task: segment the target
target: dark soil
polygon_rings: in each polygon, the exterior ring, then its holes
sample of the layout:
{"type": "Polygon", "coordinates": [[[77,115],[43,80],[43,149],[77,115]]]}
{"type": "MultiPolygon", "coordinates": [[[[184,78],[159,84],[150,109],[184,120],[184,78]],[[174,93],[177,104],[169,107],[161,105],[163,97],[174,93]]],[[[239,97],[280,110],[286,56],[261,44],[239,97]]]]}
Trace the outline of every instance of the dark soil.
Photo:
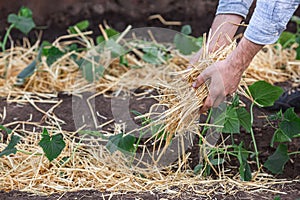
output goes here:
{"type": "MultiPolygon", "coordinates": [[[[76,0],[67,0],[63,1],[57,0],[52,0],[50,4],[48,1],[32,0],[10,0],[12,1],[0,2],[0,9],[0,37],[1,41],[6,29],[9,25],[7,23],[7,16],[11,13],[17,13],[21,6],[28,6],[33,12],[33,17],[38,27],[35,32],[31,32],[28,37],[33,44],[37,39],[37,31],[43,30],[43,39],[52,42],[59,36],[67,34],[68,27],[73,25],[78,22],[83,20],[87,20],[91,23],[89,29],[94,31],[94,37],[100,34],[98,25],[106,21],[112,27],[119,31],[123,31],[129,24],[135,28],[144,27],[161,27],[180,31],[181,26],[170,26],[162,24],[158,19],[149,20],[148,17],[155,14],[159,14],[165,19],[169,21],[180,21],[184,25],[188,24],[192,26],[193,30],[192,35],[197,36],[202,36],[202,34],[208,32],[211,24],[214,18],[218,2],[217,0],[183,0],[179,1],[169,0],[152,1],[136,0],[123,1],[117,0],[108,1],[102,0],[92,0],[88,1],[76,0]]],[[[11,34],[13,40],[18,43],[25,35],[14,29],[11,34]]],[[[288,23],[287,30],[294,32],[297,26],[293,23],[288,23]]],[[[254,3],[245,22],[248,23],[255,7],[254,3]]],[[[300,8],[294,13],[299,16],[300,8]]],[[[239,32],[243,32],[244,28],[240,28],[239,32]]]]}
{"type": "MultiPolygon", "coordinates": [[[[113,115],[112,108],[116,109],[114,103],[119,102],[117,109],[121,108],[126,108],[127,102],[130,108],[124,110],[135,110],[141,113],[147,112],[151,106],[157,101],[148,97],[152,94],[148,94],[141,98],[141,96],[132,95],[124,101],[124,99],[113,100],[109,97],[99,96],[95,97],[95,110],[102,116],[108,117],[105,121],[115,117],[119,120],[126,120],[126,113],[122,116],[113,115]]],[[[262,117],[273,113],[255,107],[254,112],[255,119],[254,122],[254,130],[261,161],[264,162],[276,149],[270,147],[270,142],[275,129],[266,123],[266,120],[262,117]]],[[[7,103],[6,99],[1,99],[0,106],[0,114],[5,106],[7,115],[5,119],[1,124],[6,124],[15,121],[27,121],[32,114],[32,122],[38,122],[41,124],[45,124],[45,116],[31,105],[25,104],[7,103]]],[[[62,125],[63,130],[73,131],[77,128],[74,120],[77,113],[82,113],[86,107],[77,98],[64,94],[59,94],[57,99],[64,101],[53,112],[58,118],[63,119],[66,123],[62,125]]],[[[294,155],[286,165],[285,169],[283,174],[276,176],[279,178],[285,178],[291,180],[300,178],[300,155],[294,155]]],[[[8,193],[0,192],[0,199],[57,199],[62,194],[54,194],[50,196],[44,197],[17,191],[12,191],[8,193]]],[[[168,194],[160,193],[126,193],[117,195],[112,199],[133,199],[137,198],[144,199],[155,199],[168,198],[168,194]]],[[[95,199],[102,198],[102,193],[98,191],[79,191],[77,192],[67,193],[62,196],[62,199],[95,199]]],[[[300,198],[300,182],[293,184],[289,184],[279,190],[289,194],[281,197],[283,199],[293,199],[300,198]]],[[[215,197],[218,199],[243,199],[258,198],[261,193],[256,193],[250,194],[242,191],[231,197],[221,195],[215,197]]],[[[254,150],[250,134],[243,132],[235,136],[235,141],[238,145],[241,140],[246,144],[245,148],[254,150]]],[[[189,164],[192,169],[199,163],[199,152],[196,146],[188,150],[193,153],[189,164]]],[[[294,139],[293,142],[288,143],[288,147],[290,151],[299,151],[300,139],[294,139]]],[[[201,199],[187,189],[178,199],[201,199]]],[[[46,112],[54,105],[42,103],[35,104],[41,109],[46,112]]],[[[107,125],[103,130],[110,131],[114,130],[112,125],[107,125]]],[[[237,160],[233,158],[230,164],[237,167],[237,160]]],[[[92,94],[83,94],[85,99],[92,94]]],[[[134,115],[131,113],[129,117],[133,120],[134,115]]],[[[102,118],[98,118],[99,122],[103,123],[102,118]]],[[[141,93],[141,90],[137,90],[135,94],[141,93]]],[[[29,126],[26,126],[25,129],[33,129],[29,126]]],[[[270,192],[269,197],[275,197],[270,192]]],[[[108,195],[108,193],[103,194],[108,195]]]]}
{"type": "Polygon", "coordinates": [[[273,199],[277,196],[282,200],[299,200],[300,196],[300,184],[294,184],[283,187],[285,188],[279,188],[282,192],[286,192],[288,194],[276,195],[269,192],[260,192],[252,193],[238,192],[234,195],[220,195],[209,198],[198,195],[187,189],[186,191],[182,191],[179,196],[174,197],[169,195],[165,193],[152,192],[136,193],[129,192],[116,194],[111,197],[109,193],[104,193],[97,191],[92,190],[88,191],[69,192],[62,194],[53,194],[49,196],[39,196],[29,193],[17,191],[12,191],[8,193],[2,192],[0,190],[0,199],[3,200],[51,200],[61,199],[62,200],[76,200],[80,199],[83,200],[98,199],[102,199],[109,200],[107,199],[116,200],[134,200],[138,199],[145,200],[161,200],[165,199],[180,200],[192,200],[215,199],[230,200],[237,199],[253,200],[262,199],[273,199]]]}
{"type": "MultiPolygon", "coordinates": [[[[95,35],[100,35],[98,25],[105,20],[114,28],[120,31],[124,30],[129,23],[133,28],[151,26],[168,28],[180,31],[180,26],[167,26],[163,25],[157,20],[148,20],[148,17],[153,14],[160,14],[167,20],[181,21],[183,25],[190,24],[193,29],[193,35],[199,36],[208,31],[214,17],[218,0],[206,1],[192,0],[176,1],[172,0],[150,1],[134,0],[124,1],[114,0],[110,1],[100,0],[92,0],[88,1],[76,0],[64,0],[66,1],[52,0],[50,4],[48,1],[32,0],[12,0],[0,3],[0,41],[4,35],[6,25],[6,18],[9,13],[16,13],[21,5],[25,5],[33,10],[34,19],[38,26],[46,26],[46,29],[43,28],[43,40],[53,41],[58,37],[65,34],[68,27],[82,20],[87,19],[91,24],[90,29],[93,30],[95,35]]],[[[276,150],[270,147],[270,143],[274,130],[262,117],[271,113],[256,107],[254,111],[255,115],[254,129],[261,161],[265,161],[269,155],[270,155],[276,150]]],[[[3,97],[0,101],[0,113],[6,106],[7,116],[0,124],[4,124],[16,121],[27,121],[32,113],[32,121],[45,125],[45,116],[29,104],[25,104],[7,103],[3,97]]],[[[8,193],[0,192],[0,199],[79,199],[103,199],[104,194],[105,199],[109,199],[109,193],[102,193],[98,191],[86,191],[70,192],[63,194],[54,194],[50,196],[38,196],[29,193],[17,191],[12,191],[8,193]]],[[[72,106],[72,101],[77,99],[61,93],[57,98],[63,100],[62,104],[53,111],[59,118],[66,122],[62,126],[63,130],[74,131],[80,124],[75,124],[72,112],[80,112],[86,108],[86,105],[72,106]]],[[[110,199],[205,199],[192,192],[188,189],[180,194],[179,198],[170,197],[166,194],[156,192],[152,193],[148,192],[144,193],[127,193],[116,195],[110,199]]],[[[283,174],[278,176],[279,178],[296,179],[300,179],[300,155],[294,155],[287,164],[283,174]]],[[[273,199],[276,195],[266,192],[257,192],[250,194],[242,191],[232,196],[220,195],[215,197],[215,199],[263,199],[273,199]]],[[[95,100],[96,110],[108,120],[114,118],[111,107],[111,99],[99,95],[95,100]]],[[[131,96],[129,101],[129,105],[130,110],[134,110],[145,113],[156,100],[149,98],[140,99],[139,97],[131,96]]],[[[300,182],[294,184],[286,185],[278,190],[288,193],[286,195],[278,195],[283,199],[300,199],[300,182]]],[[[235,140],[237,143],[242,140],[245,141],[246,148],[253,149],[250,135],[244,132],[239,135],[235,135],[235,140]]],[[[192,156],[189,164],[191,168],[195,167],[199,161],[199,156],[197,148],[191,148],[192,156]]],[[[296,139],[287,145],[290,151],[299,151],[300,143],[300,139],[296,139]]],[[[11,35],[15,41],[21,40],[25,36],[18,31],[13,31],[11,35]]],[[[44,111],[47,111],[54,105],[38,103],[36,105],[44,111]]],[[[36,32],[31,32],[28,37],[33,44],[37,40],[36,32]]],[[[295,31],[295,25],[289,22],[288,30],[295,31]]],[[[110,132],[113,128],[112,125],[107,125],[103,129],[110,132]]],[[[103,123],[104,118],[98,117],[99,123],[103,123]]],[[[117,116],[121,119],[126,119],[126,115],[122,116],[117,116]]],[[[27,125],[25,129],[32,129],[32,126],[27,125]]],[[[86,121],[91,118],[88,114],[86,121]]],[[[131,113],[131,120],[135,116],[131,113]]],[[[299,15],[300,9],[295,13],[299,15]]],[[[236,160],[233,160],[233,165],[236,160]]]]}
{"type": "MultiPolygon", "coordinates": [[[[38,1],[34,0],[28,1],[23,0],[19,1],[14,0],[10,2],[0,3],[0,22],[3,26],[0,27],[0,37],[4,35],[5,27],[8,27],[6,20],[9,13],[17,13],[19,8],[23,5],[28,6],[33,12],[33,17],[36,23],[43,31],[43,39],[51,42],[61,35],[67,34],[67,28],[82,20],[87,20],[91,23],[89,29],[93,30],[95,35],[99,35],[100,33],[98,25],[105,21],[111,26],[117,30],[122,32],[129,24],[135,28],[152,26],[155,27],[163,27],[180,31],[181,26],[171,26],[163,25],[158,19],[148,20],[148,17],[154,14],[159,14],[169,21],[181,21],[182,25],[189,24],[193,27],[193,35],[199,36],[208,31],[214,17],[218,0],[203,1],[193,0],[176,1],[172,0],[150,1],[134,0],[124,1],[114,0],[110,1],[100,0],[92,0],[88,1],[76,0],[68,0],[64,1],[54,0],[50,3],[46,1],[38,1]]],[[[11,35],[15,41],[25,36],[18,31],[13,31],[11,35]]],[[[29,36],[33,43],[36,39],[36,35],[33,31],[29,36]]]]}

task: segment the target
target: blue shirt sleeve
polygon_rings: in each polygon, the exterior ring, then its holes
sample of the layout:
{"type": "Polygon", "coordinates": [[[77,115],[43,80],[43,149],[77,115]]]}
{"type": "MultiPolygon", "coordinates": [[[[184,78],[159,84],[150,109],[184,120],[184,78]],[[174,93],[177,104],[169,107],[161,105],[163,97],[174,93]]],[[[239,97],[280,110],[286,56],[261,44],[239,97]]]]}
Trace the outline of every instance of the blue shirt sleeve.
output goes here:
{"type": "Polygon", "coordinates": [[[293,14],[298,7],[300,2],[300,0],[257,0],[256,7],[252,17],[246,30],[244,36],[249,40],[257,44],[261,44],[262,45],[275,43],[278,39],[280,35],[286,28],[287,23],[291,18],[293,14]]]}
{"type": "Polygon", "coordinates": [[[241,16],[245,19],[249,11],[249,9],[253,1],[254,0],[220,0],[219,3],[216,14],[236,14],[241,16]]]}

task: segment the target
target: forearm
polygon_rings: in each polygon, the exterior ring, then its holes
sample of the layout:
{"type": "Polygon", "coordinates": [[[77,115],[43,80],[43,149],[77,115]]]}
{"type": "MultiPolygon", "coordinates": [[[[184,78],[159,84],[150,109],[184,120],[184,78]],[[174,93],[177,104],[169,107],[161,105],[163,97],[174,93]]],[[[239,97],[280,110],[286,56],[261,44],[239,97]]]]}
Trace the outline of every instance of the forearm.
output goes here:
{"type": "Polygon", "coordinates": [[[224,45],[226,45],[230,43],[230,42],[227,37],[231,38],[231,40],[234,36],[238,28],[238,24],[240,24],[243,19],[243,17],[235,14],[220,14],[215,17],[215,18],[211,27],[210,37],[208,43],[209,41],[209,51],[212,52],[218,49],[224,45]]]}
{"type": "Polygon", "coordinates": [[[235,69],[242,73],[243,72],[246,70],[249,65],[256,54],[262,49],[263,45],[261,45],[254,43],[247,39],[248,38],[243,37],[239,43],[236,49],[228,56],[228,61],[233,64],[232,65],[235,69]]]}
{"type": "Polygon", "coordinates": [[[240,24],[243,19],[245,19],[249,11],[249,9],[253,1],[254,0],[245,0],[241,1],[237,0],[220,0],[219,3],[214,21],[211,28],[212,32],[211,36],[215,36],[211,39],[211,41],[209,45],[209,51],[214,51],[224,45],[227,45],[229,42],[227,36],[231,39],[233,38],[238,28],[238,24],[240,24]]]}

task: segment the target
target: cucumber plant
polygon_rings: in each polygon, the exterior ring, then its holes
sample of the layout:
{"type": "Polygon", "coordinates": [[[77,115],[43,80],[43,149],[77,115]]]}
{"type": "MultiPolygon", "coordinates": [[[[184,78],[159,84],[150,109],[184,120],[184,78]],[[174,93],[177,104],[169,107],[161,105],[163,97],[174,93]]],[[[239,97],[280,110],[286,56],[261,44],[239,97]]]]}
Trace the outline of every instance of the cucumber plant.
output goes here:
{"type": "Polygon", "coordinates": [[[25,7],[21,7],[18,13],[19,14],[9,14],[7,21],[10,25],[7,30],[5,34],[2,42],[0,42],[0,45],[4,53],[7,42],[9,36],[12,30],[12,29],[16,29],[27,35],[32,29],[36,27],[35,23],[33,20],[32,16],[32,12],[29,8],[25,7]]]}
{"type": "MultiPolygon", "coordinates": [[[[50,135],[47,129],[45,127],[42,132],[41,137],[42,137],[38,144],[42,148],[45,155],[50,162],[51,162],[59,156],[65,147],[66,146],[65,142],[61,133],[50,135]]],[[[4,156],[8,156],[11,154],[15,154],[18,152],[31,155],[34,153],[24,151],[16,148],[16,145],[20,142],[22,138],[18,135],[14,134],[11,129],[7,128],[2,125],[0,125],[0,130],[5,131],[7,135],[11,135],[10,140],[8,144],[5,149],[0,152],[0,157],[4,156]]],[[[39,154],[35,153],[35,155],[41,156],[43,154],[39,154]]]]}
{"type": "MultiPolygon", "coordinates": [[[[208,156],[210,160],[214,159],[214,154],[220,153],[223,154],[227,153],[237,158],[240,164],[239,169],[241,180],[248,181],[252,179],[250,166],[248,162],[249,157],[254,157],[257,166],[257,170],[260,170],[261,167],[259,159],[259,152],[257,148],[255,134],[253,130],[253,122],[254,118],[253,109],[254,106],[264,107],[271,106],[279,97],[283,92],[283,91],[280,87],[274,86],[264,81],[257,81],[249,87],[248,94],[251,98],[251,103],[249,112],[243,107],[239,106],[239,99],[238,95],[235,95],[231,103],[219,114],[215,120],[215,124],[221,126],[217,131],[227,134],[231,134],[232,141],[232,145],[227,146],[231,151],[220,148],[211,150],[210,154],[208,156]],[[247,133],[251,134],[252,141],[254,149],[254,152],[246,150],[243,146],[243,141],[238,145],[234,144],[233,134],[240,134],[240,128],[243,127],[247,133]]],[[[199,172],[203,168],[204,164],[198,164],[196,172],[199,172]]],[[[208,128],[204,127],[202,134],[204,135],[208,128]]],[[[204,170],[207,172],[210,168],[209,165],[205,165],[209,168],[204,170]]],[[[208,121],[210,120],[211,112],[208,117],[208,121]]],[[[220,165],[223,162],[219,162],[220,165]]],[[[266,166],[270,166],[268,164],[268,162],[266,166]]]]}
{"type": "Polygon", "coordinates": [[[298,45],[295,50],[296,50],[296,59],[299,60],[300,60],[300,19],[298,16],[294,16],[291,18],[291,22],[293,22],[296,24],[296,28],[297,28],[295,33],[293,33],[288,31],[284,31],[279,38],[277,42],[277,43],[281,44],[283,48],[287,48],[292,47],[290,46],[296,43],[298,44],[298,45]]]}
{"type": "MultiPolygon", "coordinates": [[[[279,174],[282,173],[285,165],[290,158],[291,155],[296,154],[300,154],[300,151],[292,152],[288,152],[287,144],[297,137],[300,138],[300,117],[294,112],[294,108],[289,108],[283,113],[280,111],[274,115],[269,118],[277,123],[277,127],[273,127],[276,128],[269,146],[274,147],[277,142],[278,145],[275,152],[268,158],[264,165],[268,170],[275,174],[279,174]]],[[[273,125],[270,123],[271,127],[273,125]]]]}

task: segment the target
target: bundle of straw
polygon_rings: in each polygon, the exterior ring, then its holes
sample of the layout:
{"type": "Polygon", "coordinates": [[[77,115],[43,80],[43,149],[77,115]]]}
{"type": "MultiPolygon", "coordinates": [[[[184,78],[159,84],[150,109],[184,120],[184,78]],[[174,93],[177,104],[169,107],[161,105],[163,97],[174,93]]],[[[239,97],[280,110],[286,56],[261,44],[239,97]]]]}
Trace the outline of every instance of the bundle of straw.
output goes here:
{"type": "Polygon", "coordinates": [[[245,73],[245,82],[249,85],[259,80],[264,80],[272,84],[279,82],[283,82],[291,79],[295,81],[297,80],[300,74],[298,73],[299,69],[300,63],[296,61],[296,54],[295,45],[285,49],[278,43],[271,45],[266,45],[254,58],[247,69],[245,73]]]}
{"type": "Polygon", "coordinates": [[[199,110],[202,106],[208,94],[208,87],[209,81],[202,85],[196,89],[192,89],[192,84],[200,74],[204,70],[209,66],[218,61],[224,60],[236,47],[236,42],[231,42],[228,46],[221,48],[213,53],[209,53],[205,45],[203,45],[202,50],[202,54],[199,60],[193,65],[190,68],[174,73],[174,77],[173,81],[169,82],[163,81],[158,84],[158,88],[160,101],[158,106],[163,106],[167,107],[166,111],[162,113],[158,119],[153,122],[156,123],[164,123],[164,132],[167,136],[166,143],[165,147],[169,145],[175,133],[191,132],[195,132],[198,128],[199,110]]]}

